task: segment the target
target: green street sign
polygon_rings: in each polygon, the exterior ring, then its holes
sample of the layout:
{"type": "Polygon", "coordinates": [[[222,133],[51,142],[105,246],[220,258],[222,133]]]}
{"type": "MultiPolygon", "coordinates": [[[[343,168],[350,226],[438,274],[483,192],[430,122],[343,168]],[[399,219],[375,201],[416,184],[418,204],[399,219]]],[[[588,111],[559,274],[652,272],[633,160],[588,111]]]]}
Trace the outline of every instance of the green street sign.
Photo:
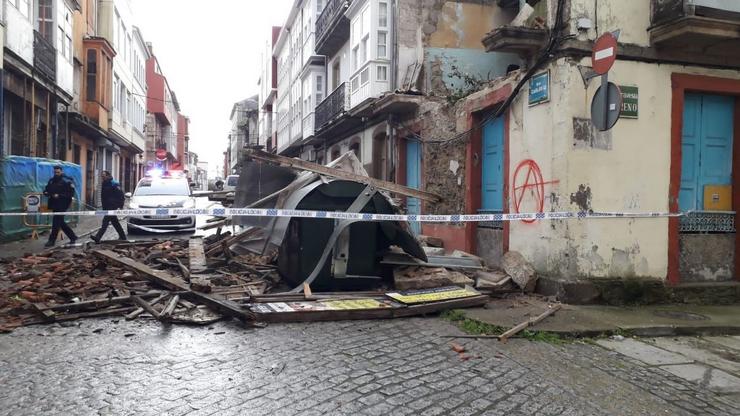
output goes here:
{"type": "Polygon", "coordinates": [[[620,118],[624,118],[637,119],[639,112],[639,96],[638,87],[630,86],[620,86],[621,91],[623,99],[622,110],[621,108],[620,118]]]}

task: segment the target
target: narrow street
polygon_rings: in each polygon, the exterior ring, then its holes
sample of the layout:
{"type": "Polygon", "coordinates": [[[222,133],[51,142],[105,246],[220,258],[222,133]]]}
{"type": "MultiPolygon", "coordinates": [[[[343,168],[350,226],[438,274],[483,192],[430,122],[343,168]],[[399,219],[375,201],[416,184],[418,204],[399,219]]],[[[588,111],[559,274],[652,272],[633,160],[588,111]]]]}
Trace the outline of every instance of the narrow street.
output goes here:
{"type": "Polygon", "coordinates": [[[740,0],[217,0],[0,0],[0,416],[175,415],[260,415],[740,416],[740,232],[740,80],[740,0]]]}
{"type": "Polygon", "coordinates": [[[164,327],[155,322],[112,320],[89,320],[61,325],[25,327],[0,338],[0,407],[5,415],[99,414],[234,415],[534,415],[740,415],[739,395],[717,394],[662,369],[619,354],[592,343],[568,343],[559,345],[516,339],[504,345],[495,340],[448,339],[440,336],[461,334],[457,328],[438,318],[418,318],[403,320],[271,325],[262,329],[246,330],[233,323],[219,323],[206,328],[176,326],[164,327]],[[453,341],[463,345],[472,358],[463,361],[449,346],[453,341]]]}

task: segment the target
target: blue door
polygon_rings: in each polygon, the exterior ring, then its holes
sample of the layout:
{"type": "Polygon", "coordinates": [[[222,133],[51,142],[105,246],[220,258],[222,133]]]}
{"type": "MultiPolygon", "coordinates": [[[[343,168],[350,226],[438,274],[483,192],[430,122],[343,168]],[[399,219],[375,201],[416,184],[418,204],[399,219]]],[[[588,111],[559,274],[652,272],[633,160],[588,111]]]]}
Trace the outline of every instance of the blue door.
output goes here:
{"type": "Polygon", "coordinates": [[[504,181],[503,172],[504,156],[504,122],[502,116],[484,123],[482,134],[482,192],[481,211],[494,212],[502,212],[504,201],[504,181]]]}
{"type": "Polygon", "coordinates": [[[704,210],[704,186],[709,185],[730,185],[732,181],[732,161],[734,98],[714,95],[686,94],[684,104],[682,143],[682,163],[681,186],[679,196],[679,207],[681,211],[696,210],[704,210]]]}
{"type": "MultiPolygon", "coordinates": [[[[419,141],[407,140],[406,149],[406,174],[407,182],[406,186],[416,189],[419,189],[421,184],[420,178],[421,156],[421,147],[419,141]]],[[[417,198],[407,198],[407,209],[409,215],[418,215],[421,213],[420,202],[417,198]]],[[[421,226],[419,222],[411,222],[410,224],[412,229],[417,235],[421,233],[421,226]]]]}

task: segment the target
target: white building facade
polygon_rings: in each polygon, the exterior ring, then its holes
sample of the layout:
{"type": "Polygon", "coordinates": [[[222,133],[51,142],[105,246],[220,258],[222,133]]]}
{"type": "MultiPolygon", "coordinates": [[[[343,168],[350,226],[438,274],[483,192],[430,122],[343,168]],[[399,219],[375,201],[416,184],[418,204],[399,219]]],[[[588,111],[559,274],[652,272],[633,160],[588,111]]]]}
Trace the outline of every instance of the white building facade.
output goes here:
{"type": "Polygon", "coordinates": [[[314,136],[314,120],[316,104],[325,98],[325,59],[315,53],[315,23],[324,5],[323,0],[297,0],[275,44],[273,55],[277,60],[277,109],[276,113],[277,129],[276,146],[279,153],[298,155],[301,147],[311,142],[314,136]]]}

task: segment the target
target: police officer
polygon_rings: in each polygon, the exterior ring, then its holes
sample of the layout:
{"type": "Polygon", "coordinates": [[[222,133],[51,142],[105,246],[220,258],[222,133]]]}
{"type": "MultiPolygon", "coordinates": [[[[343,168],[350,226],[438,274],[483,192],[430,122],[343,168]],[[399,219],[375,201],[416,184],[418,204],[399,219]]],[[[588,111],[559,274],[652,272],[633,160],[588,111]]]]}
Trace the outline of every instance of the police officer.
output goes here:
{"type": "MultiPolygon", "coordinates": [[[[119,183],[113,179],[111,173],[107,171],[102,171],[102,188],[101,197],[103,210],[115,210],[123,208],[125,201],[125,197],[119,183]]],[[[97,234],[89,237],[98,244],[111,223],[117,232],[120,240],[127,240],[126,235],[116,215],[114,215],[112,216],[104,216],[101,227],[97,234]]]]}
{"type": "MultiPolygon", "coordinates": [[[[48,182],[43,194],[48,198],[48,207],[54,212],[65,212],[69,209],[75,192],[73,180],[64,174],[61,166],[54,166],[54,175],[48,182]]],[[[74,232],[64,221],[64,215],[54,215],[53,217],[51,233],[45,247],[53,247],[60,230],[64,232],[70,240],[71,245],[75,243],[77,238],[74,232]]]]}

